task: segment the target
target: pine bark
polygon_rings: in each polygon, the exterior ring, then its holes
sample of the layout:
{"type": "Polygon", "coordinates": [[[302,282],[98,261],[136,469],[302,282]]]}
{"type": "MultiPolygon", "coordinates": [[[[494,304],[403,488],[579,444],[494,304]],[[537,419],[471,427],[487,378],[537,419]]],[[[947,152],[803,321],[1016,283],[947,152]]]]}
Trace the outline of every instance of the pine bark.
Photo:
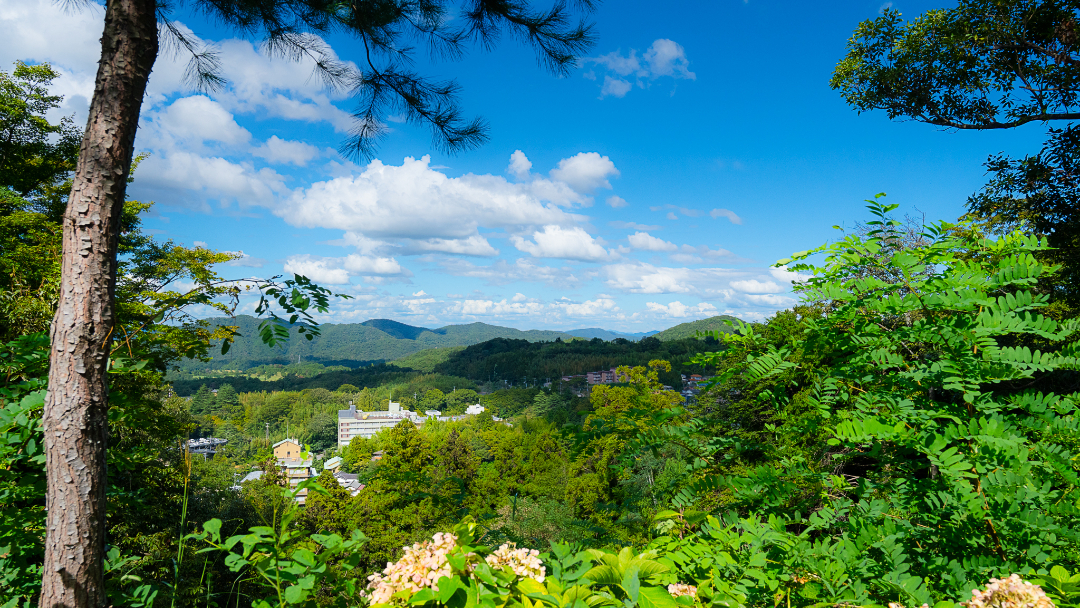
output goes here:
{"type": "Polygon", "coordinates": [[[106,460],[109,345],[115,322],[114,299],[119,228],[140,111],[149,76],[159,48],[155,0],[107,0],[101,55],[90,110],[63,224],[61,296],[51,329],[50,373],[43,420],[44,424],[48,486],[44,570],[40,602],[42,608],[102,608],[108,604],[104,586],[104,564],[106,537],[106,460]]]}

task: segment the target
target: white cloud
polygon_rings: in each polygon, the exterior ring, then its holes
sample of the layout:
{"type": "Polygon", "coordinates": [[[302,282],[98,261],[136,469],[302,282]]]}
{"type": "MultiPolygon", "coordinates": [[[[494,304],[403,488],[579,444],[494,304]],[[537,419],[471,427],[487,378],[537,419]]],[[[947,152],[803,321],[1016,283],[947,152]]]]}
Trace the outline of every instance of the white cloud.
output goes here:
{"type": "Polygon", "coordinates": [[[245,144],[251,139],[251,134],[234,120],[233,115],[218,103],[202,95],[178,98],[162,111],[154,113],[149,130],[143,132],[150,137],[152,145],[164,146],[170,144],[188,148],[197,148],[206,142],[216,142],[233,147],[245,144]]]}
{"type": "Polygon", "coordinates": [[[435,252],[484,257],[491,257],[499,254],[499,250],[495,249],[484,236],[475,235],[460,239],[449,239],[435,238],[419,240],[407,240],[402,249],[404,253],[435,252]]]}
{"type": "Polygon", "coordinates": [[[292,164],[298,166],[306,166],[308,162],[319,156],[319,148],[300,141],[282,139],[274,135],[258,147],[254,148],[251,152],[255,156],[263,158],[272,163],[281,164],[292,164]]]}
{"type": "Polygon", "coordinates": [[[268,262],[265,259],[252,256],[241,251],[229,252],[241,256],[238,258],[225,263],[229,266],[241,267],[261,268],[268,262]]]}
{"type": "Polygon", "coordinates": [[[674,301],[667,305],[654,302],[647,302],[646,306],[649,311],[668,318],[705,318],[718,315],[718,311],[715,306],[706,302],[702,302],[692,306],[688,306],[678,301],[674,301]]]}
{"type": "Polygon", "coordinates": [[[317,283],[333,285],[349,284],[350,275],[348,271],[342,268],[336,268],[332,260],[314,258],[306,255],[288,257],[284,265],[284,271],[306,277],[317,283]]]}
{"type": "Polygon", "coordinates": [[[771,267],[767,270],[773,278],[785,284],[789,284],[793,282],[804,282],[812,276],[787,270],[787,265],[783,266],[775,267],[771,267]]]}
{"type": "Polygon", "coordinates": [[[617,221],[610,221],[609,225],[618,229],[626,229],[642,231],[651,231],[660,230],[662,226],[656,225],[646,225],[633,222],[617,221]]]}
{"type": "MultiPolygon", "coordinates": [[[[601,99],[608,96],[623,98],[635,85],[643,89],[651,82],[663,77],[678,79],[696,80],[696,74],[689,70],[689,62],[684,48],[674,41],[667,39],[656,39],[639,58],[636,50],[632,49],[625,55],[619,50],[598,57],[584,59],[583,64],[595,64],[601,69],[611,73],[605,74],[601,90],[601,99]]],[[[591,70],[583,74],[587,78],[594,81],[597,77],[596,72],[591,70]]]]}
{"type": "Polygon", "coordinates": [[[588,194],[598,188],[611,189],[611,185],[607,178],[612,175],[617,177],[621,174],[610,159],[595,152],[583,152],[569,158],[560,160],[556,168],[550,171],[550,176],[554,179],[565,183],[579,193],[588,194]]]}
{"type": "Polygon", "coordinates": [[[678,216],[673,212],[668,212],[666,216],[666,219],[673,220],[677,220],[678,216]]]}
{"type": "Polygon", "coordinates": [[[360,174],[319,182],[296,192],[273,210],[292,225],[346,230],[358,240],[390,242],[394,240],[411,239],[416,250],[463,252],[475,255],[493,255],[494,250],[478,233],[479,226],[521,233],[539,226],[570,226],[586,219],[559,208],[581,202],[580,196],[562,185],[541,179],[525,184],[514,184],[499,176],[469,174],[453,179],[430,167],[430,157],[420,159],[406,158],[401,166],[388,165],[378,160],[372,161],[360,174]],[[448,241],[460,241],[452,247],[448,241]]]}
{"type": "Polygon", "coordinates": [[[614,299],[601,297],[595,300],[580,302],[556,302],[552,306],[562,314],[571,317],[595,317],[603,315],[607,315],[620,311],[614,299]]]}
{"type": "Polygon", "coordinates": [[[492,285],[500,285],[516,282],[539,282],[562,289],[573,289],[579,287],[585,279],[595,276],[591,270],[577,270],[567,267],[555,267],[538,264],[531,259],[522,257],[511,263],[500,259],[489,265],[478,265],[468,261],[456,258],[446,258],[439,261],[439,271],[443,274],[481,279],[492,285]]]}
{"type": "Polygon", "coordinates": [[[533,233],[533,242],[516,235],[511,237],[511,243],[518,249],[535,257],[568,259],[582,261],[604,261],[612,259],[618,255],[607,250],[581,227],[564,228],[557,225],[549,225],[533,233]]]}
{"type": "Polygon", "coordinates": [[[356,254],[351,254],[340,260],[340,262],[343,268],[352,274],[359,275],[395,275],[412,274],[405,270],[394,258],[365,256],[356,254]]]}
{"type": "Polygon", "coordinates": [[[615,195],[613,195],[606,200],[606,203],[610,206],[614,208],[622,208],[627,206],[628,202],[620,197],[615,195]]]}
{"type": "Polygon", "coordinates": [[[388,277],[407,277],[413,274],[392,258],[364,256],[353,254],[340,258],[315,256],[307,254],[291,255],[285,262],[284,269],[289,272],[306,276],[317,282],[324,282],[328,284],[348,284],[351,276],[363,276],[372,279],[384,279],[388,277]]]}
{"type": "Polygon", "coordinates": [[[646,232],[638,232],[629,236],[628,240],[631,246],[635,249],[649,251],[675,251],[679,247],[673,243],[666,241],[650,235],[646,232]]]}
{"type": "Polygon", "coordinates": [[[632,84],[625,80],[605,75],[603,84],[601,88],[601,98],[609,96],[620,98],[624,97],[632,88],[632,84]]]}
{"type": "Polygon", "coordinates": [[[725,217],[734,224],[739,225],[743,223],[741,218],[736,214],[734,212],[727,209],[717,208],[710,211],[709,215],[713,218],[725,217]]]}
{"type": "Polygon", "coordinates": [[[521,302],[528,301],[531,299],[529,298],[520,292],[515,294],[512,299],[513,302],[521,302]]]}
{"type": "Polygon", "coordinates": [[[785,288],[771,281],[759,281],[755,279],[746,279],[748,280],[733,281],[729,284],[732,288],[740,292],[751,294],[779,293],[785,291],[785,288]]]}
{"type": "Polygon", "coordinates": [[[140,164],[132,190],[136,198],[154,198],[165,203],[185,206],[206,207],[206,200],[217,200],[224,206],[234,201],[243,206],[272,204],[278,195],[287,191],[284,184],[285,178],[269,168],[256,169],[249,163],[236,163],[221,157],[205,157],[194,153],[178,151],[166,154],[152,154],[140,164]],[[149,196],[139,196],[144,192],[149,196]]]}
{"type": "Polygon", "coordinates": [[[668,76],[678,79],[685,79],[696,80],[696,75],[688,70],[689,63],[683,47],[674,41],[667,39],[656,39],[642,57],[647,66],[650,78],[656,78],[662,76],[668,76]]]}
{"type": "Polygon", "coordinates": [[[520,180],[524,180],[528,178],[532,167],[532,164],[521,150],[517,150],[510,156],[510,162],[506,170],[506,172],[520,180]]]}
{"type": "Polygon", "coordinates": [[[425,291],[421,290],[412,294],[413,297],[423,297],[428,295],[425,291]]]}

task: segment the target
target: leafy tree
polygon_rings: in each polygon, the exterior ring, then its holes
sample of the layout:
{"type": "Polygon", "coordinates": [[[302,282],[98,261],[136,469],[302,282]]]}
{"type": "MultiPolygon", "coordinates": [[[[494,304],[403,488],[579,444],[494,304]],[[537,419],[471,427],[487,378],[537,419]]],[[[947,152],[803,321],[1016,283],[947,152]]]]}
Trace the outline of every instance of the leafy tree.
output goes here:
{"type": "Polygon", "coordinates": [[[49,211],[57,215],[43,200],[50,188],[62,183],[73,169],[78,152],[80,134],[71,117],[63,117],[58,124],[52,124],[44,117],[50,110],[58,108],[63,98],[49,93],[49,85],[60,75],[49,64],[29,65],[18,60],[12,73],[0,72],[0,186],[10,187],[18,195],[38,202],[36,212],[49,211]]]}
{"type": "Polygon", "coordinates": [[[310,419],[305,428],[304,434],[307,443],[314,452],[321,452],[333,448],[337,443],[337,416],[326,413],[321,413],[310,419]]]}
{"type": "Polygon", "coordinates": [[[962,0],[954,8],[933,10],[904,25],[899,12],[888,8],[881,17],[861,23],[848,43],[848,54],[838,65],[831,82],[849,104],[861,111],[883,109],[892,118],[907,118],[958,129],[990,129],[1011,128],[1034,121],[1080,119],[1075,107],[1080,71],[1080,25],[1075,2],[1033,2],[1025,0],[962,0]]]}

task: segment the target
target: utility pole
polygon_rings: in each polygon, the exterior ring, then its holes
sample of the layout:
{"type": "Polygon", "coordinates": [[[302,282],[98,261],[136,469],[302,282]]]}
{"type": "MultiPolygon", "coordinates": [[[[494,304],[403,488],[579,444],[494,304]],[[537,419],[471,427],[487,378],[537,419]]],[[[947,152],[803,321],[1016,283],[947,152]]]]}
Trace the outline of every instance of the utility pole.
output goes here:
{"type": "Polygon", "coordinates": [[[268,422],[265,424],[266,428],[266,443],[269,444],[269,424],[268,422]]]}

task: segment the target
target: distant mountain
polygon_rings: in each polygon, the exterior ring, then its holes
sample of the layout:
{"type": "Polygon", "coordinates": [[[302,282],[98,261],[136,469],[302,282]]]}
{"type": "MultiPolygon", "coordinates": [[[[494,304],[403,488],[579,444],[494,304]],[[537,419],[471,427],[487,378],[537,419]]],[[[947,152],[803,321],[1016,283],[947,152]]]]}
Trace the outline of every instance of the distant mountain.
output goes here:
{"type": "Polygon", "coordinates": [[[676,340],[686,338],[694,337],[697,332],[710,332],[719,330],[729,334],[733,331],[731,326],[727,325],[725,321],[739,321],[736,317],[725,315],[721,315],[686,323],[683,323],[654,334],[655,337],[662,341],[676,340]]]}
{"type": "Polygon", "coordinates": [[[586,328],[565,331],[565,333],[575,336],[587,339],[599,338],[608,341],[618,338],[622,338],[633,341],[636,341],[644,337],[650,336],[658,333],[658,331],[631,333],[622,332],[607,330],[599,328],[586,328]]]}
{"type": "Polygon", "coordinates": [[[325,324],[320,326],[321,335],[310,342],[294,332],[288,343],[272,349],[264,345],[259,338],[257,328],[261,320],[248,316],[239,316],[234,319],[219,318],[210,320],[216,324],[238,326],[240,334],[227,354],[222,356],[216,348],[213,360],[208,363],[186,360],[179,363],[180,370],[191,371],[202,369],[245,370],[258,365],[310,361],[328,365],[347,365],[352,367],[377,362],[395,360],[426,349],[471,345],[497,338],[517,339],[532,342],[542,341],[569,340],[575,336],[557,331],[535,330],[525,331],[480,323],[447,326],[436,329],[413,326],[386,319],[376,319],[354,324],[325,324]]]}

